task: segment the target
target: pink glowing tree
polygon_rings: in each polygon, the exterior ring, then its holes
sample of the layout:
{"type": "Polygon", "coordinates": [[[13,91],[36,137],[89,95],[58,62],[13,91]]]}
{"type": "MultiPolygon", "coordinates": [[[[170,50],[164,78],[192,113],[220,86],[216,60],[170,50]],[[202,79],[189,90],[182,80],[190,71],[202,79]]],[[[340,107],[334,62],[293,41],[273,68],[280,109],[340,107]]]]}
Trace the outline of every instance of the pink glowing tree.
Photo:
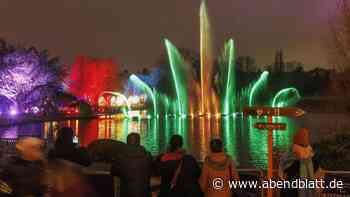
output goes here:
{"type": "Polygon", "coordinates": [[[0,47],[0,96],[9,100],[12,104],[11,108],[15,108],[20,112],[28,111],[34,106],[37,108],[48,102],[62,86],[62,84],[66,71],[65,66],[59,63],[59,58],[49,58],[47,50],[39,51],[33,47],[31,48],[18,48],[8,45],[4,42],[1,42],[0,47]]]}

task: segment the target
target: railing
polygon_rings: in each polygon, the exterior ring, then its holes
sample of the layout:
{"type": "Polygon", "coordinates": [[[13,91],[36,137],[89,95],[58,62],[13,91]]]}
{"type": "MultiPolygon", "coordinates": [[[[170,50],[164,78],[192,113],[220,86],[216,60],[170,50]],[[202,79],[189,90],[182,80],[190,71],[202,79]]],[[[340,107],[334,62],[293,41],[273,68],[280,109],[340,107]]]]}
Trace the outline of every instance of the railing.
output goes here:
{"type": "Polygon", "coordinates": [[[17,141],[17,139],[0,139],[0,153],[3,154],[10,154],[15,153],[15,145],[17,141]]]}

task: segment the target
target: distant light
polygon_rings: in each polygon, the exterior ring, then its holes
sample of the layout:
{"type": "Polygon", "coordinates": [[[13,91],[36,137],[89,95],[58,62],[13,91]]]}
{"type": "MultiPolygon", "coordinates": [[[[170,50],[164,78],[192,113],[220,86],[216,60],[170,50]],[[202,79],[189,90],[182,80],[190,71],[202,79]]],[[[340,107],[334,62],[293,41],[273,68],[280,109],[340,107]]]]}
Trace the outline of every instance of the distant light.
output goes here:
{"type": "Polygon", "coordinates": [[[141,115],[140,111],[136,110],[132,111],[129,111],[128,113],[129,117],[137,117],[141,116],[141,115]]]}
{"type": "Polygon", "coordinates": [[[37,107],[33,107],[32,110],[34,114],[36,114],[41,110],[37,107]]]}
{"type": "Polygon", "coordinates": [[[139,104],[140,102],[140,97],[138,96],[131,96],[128,98],[128,102],[132,104],[139,104]]]}
{"type": "Polygon", "coordinates": [[[10,115],[13,116],[17,115],[17,110],[15,109],[11,109],[10,111],[10,115]]]}

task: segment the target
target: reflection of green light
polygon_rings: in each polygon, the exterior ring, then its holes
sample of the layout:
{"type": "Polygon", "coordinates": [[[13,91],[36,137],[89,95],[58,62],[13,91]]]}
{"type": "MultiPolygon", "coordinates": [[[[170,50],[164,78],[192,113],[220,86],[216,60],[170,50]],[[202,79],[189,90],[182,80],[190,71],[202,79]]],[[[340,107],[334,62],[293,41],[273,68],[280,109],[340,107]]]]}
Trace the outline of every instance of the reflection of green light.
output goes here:
{"type": "Polygon", "coordinates": [[[130,124],[129,119],[124,119],[123,124],[123,129],[124,137],[123,135],[124,138],[128,135],[129,131],[129,126],[130,124]]]}
{"type": "Polygon", "coordinates": [[[131,82],[136,83],[134,84],[142,90],[146,92],[151,98],[153,105],[153,111],[154,117],[157,117],[158,112],[157,111],[157,106],[156,99],[154,93],[150,87],[144,82],[135,75],[133,73],[130,77],[131,82]]]}
{"type": "Polygon", "coordinates": [[[125,95],[121,93],[113,91],[105,91],[101,93],[99,97],[105,94],[110,94],[116,96],[120,96],[127,106],[127,110],[128,110],[126,113],[125,109],[122,109],[124,116],[128,117],[128,112],[131,111],[131,108],[129,103],[125,95]]]}
{"type": "Polygon", "coordinates": [[[165,44],[167,51],[169,59],[170,67],[171,67],[172,79],[173,77],[176,92],[178,109],[180,115],[187,114],[188,106],[188,99],[185,79],[180,70],[181,66],[184,66],[185,64],[180,54],[176,48],[169,40],[165,39],[165,44]]]}
{"type": "Polygon", "coordinates": [[[301,97],[297,89],[293,88],[285,88],[287,89],[283,89],[277,93],[273,99],[272,103],[272,107],[283,107],[292,105],[299,101],[299,100],[301,97]]]}
{"type": "Polygon", "coordinates": [[[261,75],[260,77],[255,83],[250,91],[249,102],[249,106],[253,106],[254,102],[253,104],[256,94],[256,92],[260,89],[261,89],[266,85],[268,76],[269,75],[268,71],[264,71],[261,75]]]}
{"type": "Polygon", "coordinates": [[[280,116],[282,117],[274,117],[274,122],[279,123],[283,123],[287,124],[287,127],[285,131],[274,131],[273,135],[274,147],[275,147],[280,150],[286,150],[291,144],[291,139],[293,139],[293,137],[292,137],[296,128],[295,128],[296,126],[293,120],[289,118],[280,116]]]}
{"type": "Polygon", "coordinates": [[[224,143],[227,151],[233,158],[238,158],[237,156],[236,139],[236,124],[235,122],[236,118],[231,116],[223,116],[221,122],[222,120],[223,138],[224,143]]]}
{"type": "Polygon", "coordinates": [[[249,140],[248,144],[249,148],[249,152],[251,156],[252,159],[256,162],[257,166],[258,167],[262,167],[260,168],[266,169],[267,165],[267,161],[268,157],[267,158],[268,153],[267,138],[267,134],[264,130],[260,130],[256,129],[251,125],[253,125],[257,122],[266,122],[266,118],[262,117],[258,118],[249,117],[249,122],[250,128],[248,132],[249,140]]]}
{"type": "Polygon", "coordinates": [[[235,93],[235,74],[231,72],[234,72],[234,42],[231,38],[225,46],[224,53],[224,62],[229,61],[226,63],[228,71],[226,81],[226,88],[223,102],[223,106],[222,113],[226,115],[230,114],[234,112],[234,103],[236,102],[235,93]]]}
{"type": "Polygon", "coordinates": [[[159,123],[157,118],[147,119],[148,125],[148,130],[147,141],[146,148],[152,152],[154,153],[158,153],[159,151],[159,137],[158,139],[159,132],[158,134],[159,128],[159,123]]]}

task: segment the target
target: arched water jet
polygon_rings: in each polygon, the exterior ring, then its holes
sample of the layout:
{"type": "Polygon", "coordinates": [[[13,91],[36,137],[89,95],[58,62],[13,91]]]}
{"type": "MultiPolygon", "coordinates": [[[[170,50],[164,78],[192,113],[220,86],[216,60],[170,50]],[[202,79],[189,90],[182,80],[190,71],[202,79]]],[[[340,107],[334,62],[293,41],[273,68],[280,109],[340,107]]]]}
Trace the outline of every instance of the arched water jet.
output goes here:
{"type": "Polygon", "coordinates": [[[262,89],[263,87],[267,85],[267,81],[269,73],[268,71],[264,71],[260,76],[259,78],[254,84],[249,93],[249,106],[253,106],[254,104],[254,100],[256,96],[257,92],[258,91],[262,89]]]}
{"type": "Polygon", "coordinates": [[[286,88],[279,91],[274,97],[272,101],[272,107],[284,107],[288,106],[293,105],[299,101],[301,97],[298,90],[296,88],[290,87],[292,88],[286,88]]]}
{"type": "Polygon", "coordinates": [[[181,67],[185,66],[184,60],[183,59],[180,54],[176,48],[169,40],[165,39],[164,41],[166,47],[170,65],[172,77],[174,82],[176,94],[177,99],[178,113],[181,117],[188,114],[188,97],[185,77],[182,71],[181,72],[181,67]]]}
{"type": "Polygon", "coordinates": [[[152,89],[144,82],[135,75],[133,73],[129,78],[134,84],[142,90],[146,92],[149,96],[151,99],[153,106],[153,114],[155,118],[156,118],[158,114],[157,107],[157,103],[155,95],[152,89]]]}
{"type": "Polygon", "coordinates": [[[127,106],[127,112],[123,111],[124,114],[127,118],[129,115],[129,111],[131,111],[131,107],[128,101],[128,100],[124,94],[118,92],[112,91],[104,91],[99,95],[98,99],[99,98],[105,94],[108,94],[116,96],[120,96],[124,102],[127,106]]]}

